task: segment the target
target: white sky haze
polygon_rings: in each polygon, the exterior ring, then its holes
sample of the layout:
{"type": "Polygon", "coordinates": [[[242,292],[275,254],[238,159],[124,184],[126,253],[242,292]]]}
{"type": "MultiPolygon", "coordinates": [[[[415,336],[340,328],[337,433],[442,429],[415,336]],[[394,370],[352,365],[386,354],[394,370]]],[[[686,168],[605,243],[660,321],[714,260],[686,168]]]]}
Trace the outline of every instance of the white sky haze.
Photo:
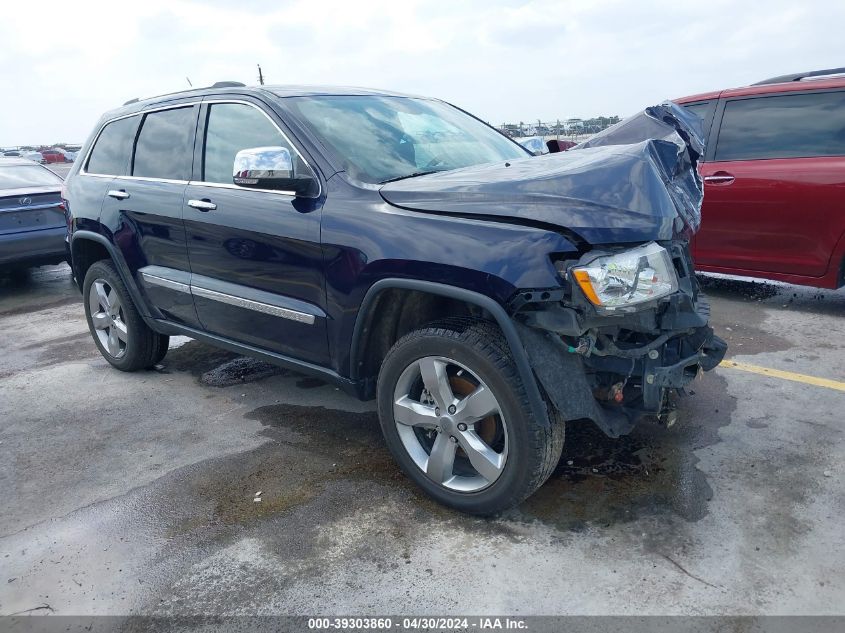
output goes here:
{"type": "Polygon", "coordinates": [[[146,0],[130,3],[94,0],[7,2],[0,26],[0,146],[83,141],[101,113],[130,99],[186,89],[188,76],[195,87],[227,79],[257,84],[256,63],[261,63],[268,83],[353,85],[388,89],[443,98],[493,123],[628,114],[668,98],[751,83],[778,74],[845,65],[845,2],[795,0],[682,2],[602,0],[471,1],[361,0],[326,1],[242,0],[146,0]]]}

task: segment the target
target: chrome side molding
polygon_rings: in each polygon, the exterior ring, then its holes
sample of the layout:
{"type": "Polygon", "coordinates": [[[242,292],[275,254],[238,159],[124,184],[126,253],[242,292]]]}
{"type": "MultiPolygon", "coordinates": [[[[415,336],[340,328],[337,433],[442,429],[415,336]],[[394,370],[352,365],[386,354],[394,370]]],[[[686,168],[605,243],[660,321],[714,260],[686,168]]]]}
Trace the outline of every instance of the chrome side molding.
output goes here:
{"type": "MultiPolygon", "coordinates": [[[[230,305],[310,325],[315,324],[316,315],[288,308],[213,290],[193,284],[189,284],[167,278],[141,269],[140,274],[145,282],[151,285],[157,286],[230,305]]],[[[157,271],[167,269],[153,267],[157,271]]]]}
{"type": "Polygon", "coordinates": [[[193,295],[202,297],[223,303],[303,323],[311,325],[315,323],[315,316],[313,315],[240,297],[223,293],[197,286],[192,284],[190,288],[193,295]]]}

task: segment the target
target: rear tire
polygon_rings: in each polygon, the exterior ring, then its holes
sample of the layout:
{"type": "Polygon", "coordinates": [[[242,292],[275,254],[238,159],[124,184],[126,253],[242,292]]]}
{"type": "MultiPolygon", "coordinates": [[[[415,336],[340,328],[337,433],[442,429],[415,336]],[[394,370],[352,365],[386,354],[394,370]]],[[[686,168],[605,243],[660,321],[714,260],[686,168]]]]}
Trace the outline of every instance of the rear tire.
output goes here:
{"type": "Polygon", "coordinates": [[[104,358],[117,369],[130,372],[151,367],[162,359],[167,350],[169,337],[157,333],[150,329],[142,319],[114,265],[110,260],[101,260],[94,263],[87,271],[83,284],[83,295],[86,319],[94,341],[104,358]]]}
{"type": "Polygon", "coordinates": [[[495,514],[520,503],[544,483],[554,469],[561,455],[564,439],[564,424],[554,414],[547,424],[534,418],[523,384],[501,331],[491,322],[462,320],[435,324],[410,333],[398,341],[385,357],[378,380],[377,394],[380,423],[389,449],[404,472],[435,500],[464,512],[480,515],[495,514]]]}

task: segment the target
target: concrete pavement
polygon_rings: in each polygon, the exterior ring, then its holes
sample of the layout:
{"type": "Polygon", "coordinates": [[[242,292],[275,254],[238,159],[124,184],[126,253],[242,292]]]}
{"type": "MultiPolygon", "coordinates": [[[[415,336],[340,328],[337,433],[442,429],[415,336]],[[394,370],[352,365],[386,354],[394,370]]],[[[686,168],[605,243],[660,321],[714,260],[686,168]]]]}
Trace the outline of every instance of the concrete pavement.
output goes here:
{"type": "MultiPolygon", "coordinates": [[[[401,475],[383,445],[372,403],[359,403],[317,380],[235,357],[193,341],[175,341],[160,370],[124,375],[100,358],[87,332],[79,296],[64,265],[0,281],[0,485],[4,500],[0,523],[0,615],[36,609],[62,615],[79,614],[842,614],[845,597],[844,392],[725,367],[705,375],[681,404],[681,420],[672,430],[643,424],[627,437],[612,441],[590,427],[571,425],[558,473],[521,507],[493,521],[466,517],[432,503],[401,475]]],[[[845,382],[845,293],[708,277],[715,331],[730,342],[729,356],[739,362],[845,382]]]]}

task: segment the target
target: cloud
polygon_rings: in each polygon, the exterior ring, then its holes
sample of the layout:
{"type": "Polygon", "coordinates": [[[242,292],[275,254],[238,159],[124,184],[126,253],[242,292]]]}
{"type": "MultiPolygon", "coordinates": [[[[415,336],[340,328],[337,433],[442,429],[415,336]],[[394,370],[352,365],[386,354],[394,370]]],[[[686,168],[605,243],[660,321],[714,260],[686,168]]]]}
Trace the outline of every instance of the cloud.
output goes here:
{"type": "Polygon", "coordinates": [[[364,85],[445,98],[492,122],[627,114],[665,98],[745,84],[770,76],[807,69],[830,67],[841,63],[840,26],[845,20],[845,5],[840,2],[795,3],[787,0],[741,2],[714,0],[707,4],[659,1],[632,3],[621,0],[447,1],[343,0],[246,1],[148,0],[142,3],[46,1],[10,4],[0,24],[0,145],[84,140],[100,114],[126,100],[188,88],[186,76],[197,86],[225,79],[256,83],[258,62],[271,83],[364,85]]]}

